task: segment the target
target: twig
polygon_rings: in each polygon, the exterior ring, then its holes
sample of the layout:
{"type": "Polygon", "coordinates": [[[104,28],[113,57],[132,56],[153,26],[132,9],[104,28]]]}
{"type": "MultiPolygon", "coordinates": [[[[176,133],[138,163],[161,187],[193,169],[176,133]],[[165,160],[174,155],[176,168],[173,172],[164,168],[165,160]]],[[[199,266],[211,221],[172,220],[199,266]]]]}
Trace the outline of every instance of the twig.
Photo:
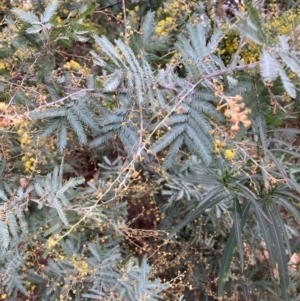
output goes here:
{"type": "Polygon", "coordinates": [[[35,109],[30,112],[40,111],[43,107],[44,108],[51,106],[52,106],[58,103],[62,103],[66,100],[78,94],[80,94],[84,92],[91,92],[95,90],[93,89],[81,89],[64,97],[50,103],[46,103],[45,105],[42,105],[35,109]]]}
{"type": "Polygon", "coordinates": [[[123,13],[124,25],[125,31],[124,33],[126,37],[127,25],[126,10],[125,0],[122,0],[122,5],[123,13]]]}
{"type": "Polygon", "coordinates": [[[108,5],[107,5],[103,7],[101,7],[94,11],[94,13],[103,13],[101,12],[107,9],[117,5],[121,3],[122,3],[122,1],[118,1],[118,2],[108,5]]]}

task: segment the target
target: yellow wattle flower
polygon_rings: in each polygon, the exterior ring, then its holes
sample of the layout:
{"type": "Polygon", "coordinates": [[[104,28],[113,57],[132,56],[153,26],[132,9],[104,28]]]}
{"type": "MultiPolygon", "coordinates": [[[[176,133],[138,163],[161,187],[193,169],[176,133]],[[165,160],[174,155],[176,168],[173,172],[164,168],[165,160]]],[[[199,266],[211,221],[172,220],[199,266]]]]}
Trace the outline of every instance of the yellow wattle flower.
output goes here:
{"type": "Polygon", "coordinates": [[[224,158],[229,161],[230,161],[234,158],[235,154],[235,151],[227,149],[227,150],[224,151],[224,158]]]}

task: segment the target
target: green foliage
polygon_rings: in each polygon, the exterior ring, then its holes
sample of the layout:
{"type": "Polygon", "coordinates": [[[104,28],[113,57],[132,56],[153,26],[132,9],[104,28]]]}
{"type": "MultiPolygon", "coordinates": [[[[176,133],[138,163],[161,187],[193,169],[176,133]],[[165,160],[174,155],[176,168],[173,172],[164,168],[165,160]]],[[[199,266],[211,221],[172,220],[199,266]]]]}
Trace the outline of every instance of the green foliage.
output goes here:
{"type": "MultiPolygon", "coordinates": [[[[291,34],[273,36],[265,30],[258,11],[247,1],[243,12],[236,12],[237,21],[223,26],[238,33],[240,46],[228,67],[217,54],[225,34],[214,25],[218,18],[208,24],[202,20],[213,20],[213,15],[206,16],[202,7],[195,3],[191,15],[178,27],[181,31],[174,41],[174,33],[163,37],[155,30],[157,21],[153,12],[144,13],[147,1],[141,2],[140,14],[143,21],[134,28],[125,15],[119,27],[120,37],[112,41],[110,36],[96,34],[94,25],[86,21],[97,6],[81,5],[62,20],[57,19],[58,2],[49,2],[41,14],[17,8],[12,10],[15,19],[8,19],[1,35],[0,55],[3,59],[3,73],[1,79],[0,128],[1,145],[0,176],[0,298],[20,298],[34,300],[175,300],[223,300],[293,300],[299,292],[299,279],[289,261],[298,252],[300,223],[298,169],[294,167],[299,162],[297,121],[294,113],[298,96],[299,54],[295,49],[295,37],[291,34]],[[245,38],[250,39],[260,50],[259,62],[244,64],[238,57],[245,38]],[[82,55],[72,55],[69,47],[74,45],[89,49],[82,55]],[[69,60],[69,56],[80,58],[79,62],[69,60]]],[[[157,9],[162,1],[151,1],[151,8],[157,9]]]]}

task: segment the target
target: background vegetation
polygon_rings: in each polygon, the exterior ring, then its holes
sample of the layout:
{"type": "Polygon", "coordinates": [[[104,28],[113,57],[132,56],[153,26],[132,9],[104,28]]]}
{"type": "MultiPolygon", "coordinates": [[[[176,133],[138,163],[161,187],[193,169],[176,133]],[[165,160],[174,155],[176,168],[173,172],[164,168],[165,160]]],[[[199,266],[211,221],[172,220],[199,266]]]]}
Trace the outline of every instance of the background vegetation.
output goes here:
{"type": "Polygon", "coordinates": [[[300,74],[299,43],[299,4],[292,1],[245,1],[241,4],[218,1],[154,1],[96,1],[88,4],[83,1],[5,1],[1,3],[0,64],[0,300],[7,300],[245,300],[299,300],[300,287],[299,264],[300,185],[299,180],[299,78],[300,74]]]}

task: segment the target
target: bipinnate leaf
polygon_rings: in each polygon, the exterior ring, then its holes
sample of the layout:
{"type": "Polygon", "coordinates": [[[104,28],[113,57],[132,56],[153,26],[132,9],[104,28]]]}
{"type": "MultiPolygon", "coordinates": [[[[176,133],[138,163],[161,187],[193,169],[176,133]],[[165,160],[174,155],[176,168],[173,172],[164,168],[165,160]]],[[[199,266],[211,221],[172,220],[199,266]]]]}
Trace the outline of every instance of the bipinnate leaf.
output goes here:
{"type": "Polygon", "coordinates": [[[265,82],[271,82],[277,78],[279,73],[279,71],[281,68],[279,62],[264,48],[260,56],[260,65],[261,73],[262,77],[265,82]]]}
{"type": "Polygon", "coordinates": [[[7,249],[10,241],[9,230],[8,231],[8,226],[1,218],[0,220],[0,249],[7,249]]]}
{"type": "Polygon", "coordinates": [[[45,23],[50,21],[50,20],[53,16],[56,10],[58,5],[58,1],[53,1],[49,3],[45,9],[44,13],[42,14],[40,18],[41,22],[45,23]]]}
{"type": "Polygon", "coordinates": [[[24,22],[28,23],[32,25],[36,25],[40,24],[40,20],[39,19],[33,12],[29,11],[25,11],[17,8],[13,8],[12,11],[15,14],[24,22]]]}
{"type": "Polygon", "coordinates": [[[283,86],[286,91],[291,98],[296,98],[296,91],[295,86],[291,81],[283,69],[280,69],[279,72],[280,77],[283,84],[283,86]]]}

